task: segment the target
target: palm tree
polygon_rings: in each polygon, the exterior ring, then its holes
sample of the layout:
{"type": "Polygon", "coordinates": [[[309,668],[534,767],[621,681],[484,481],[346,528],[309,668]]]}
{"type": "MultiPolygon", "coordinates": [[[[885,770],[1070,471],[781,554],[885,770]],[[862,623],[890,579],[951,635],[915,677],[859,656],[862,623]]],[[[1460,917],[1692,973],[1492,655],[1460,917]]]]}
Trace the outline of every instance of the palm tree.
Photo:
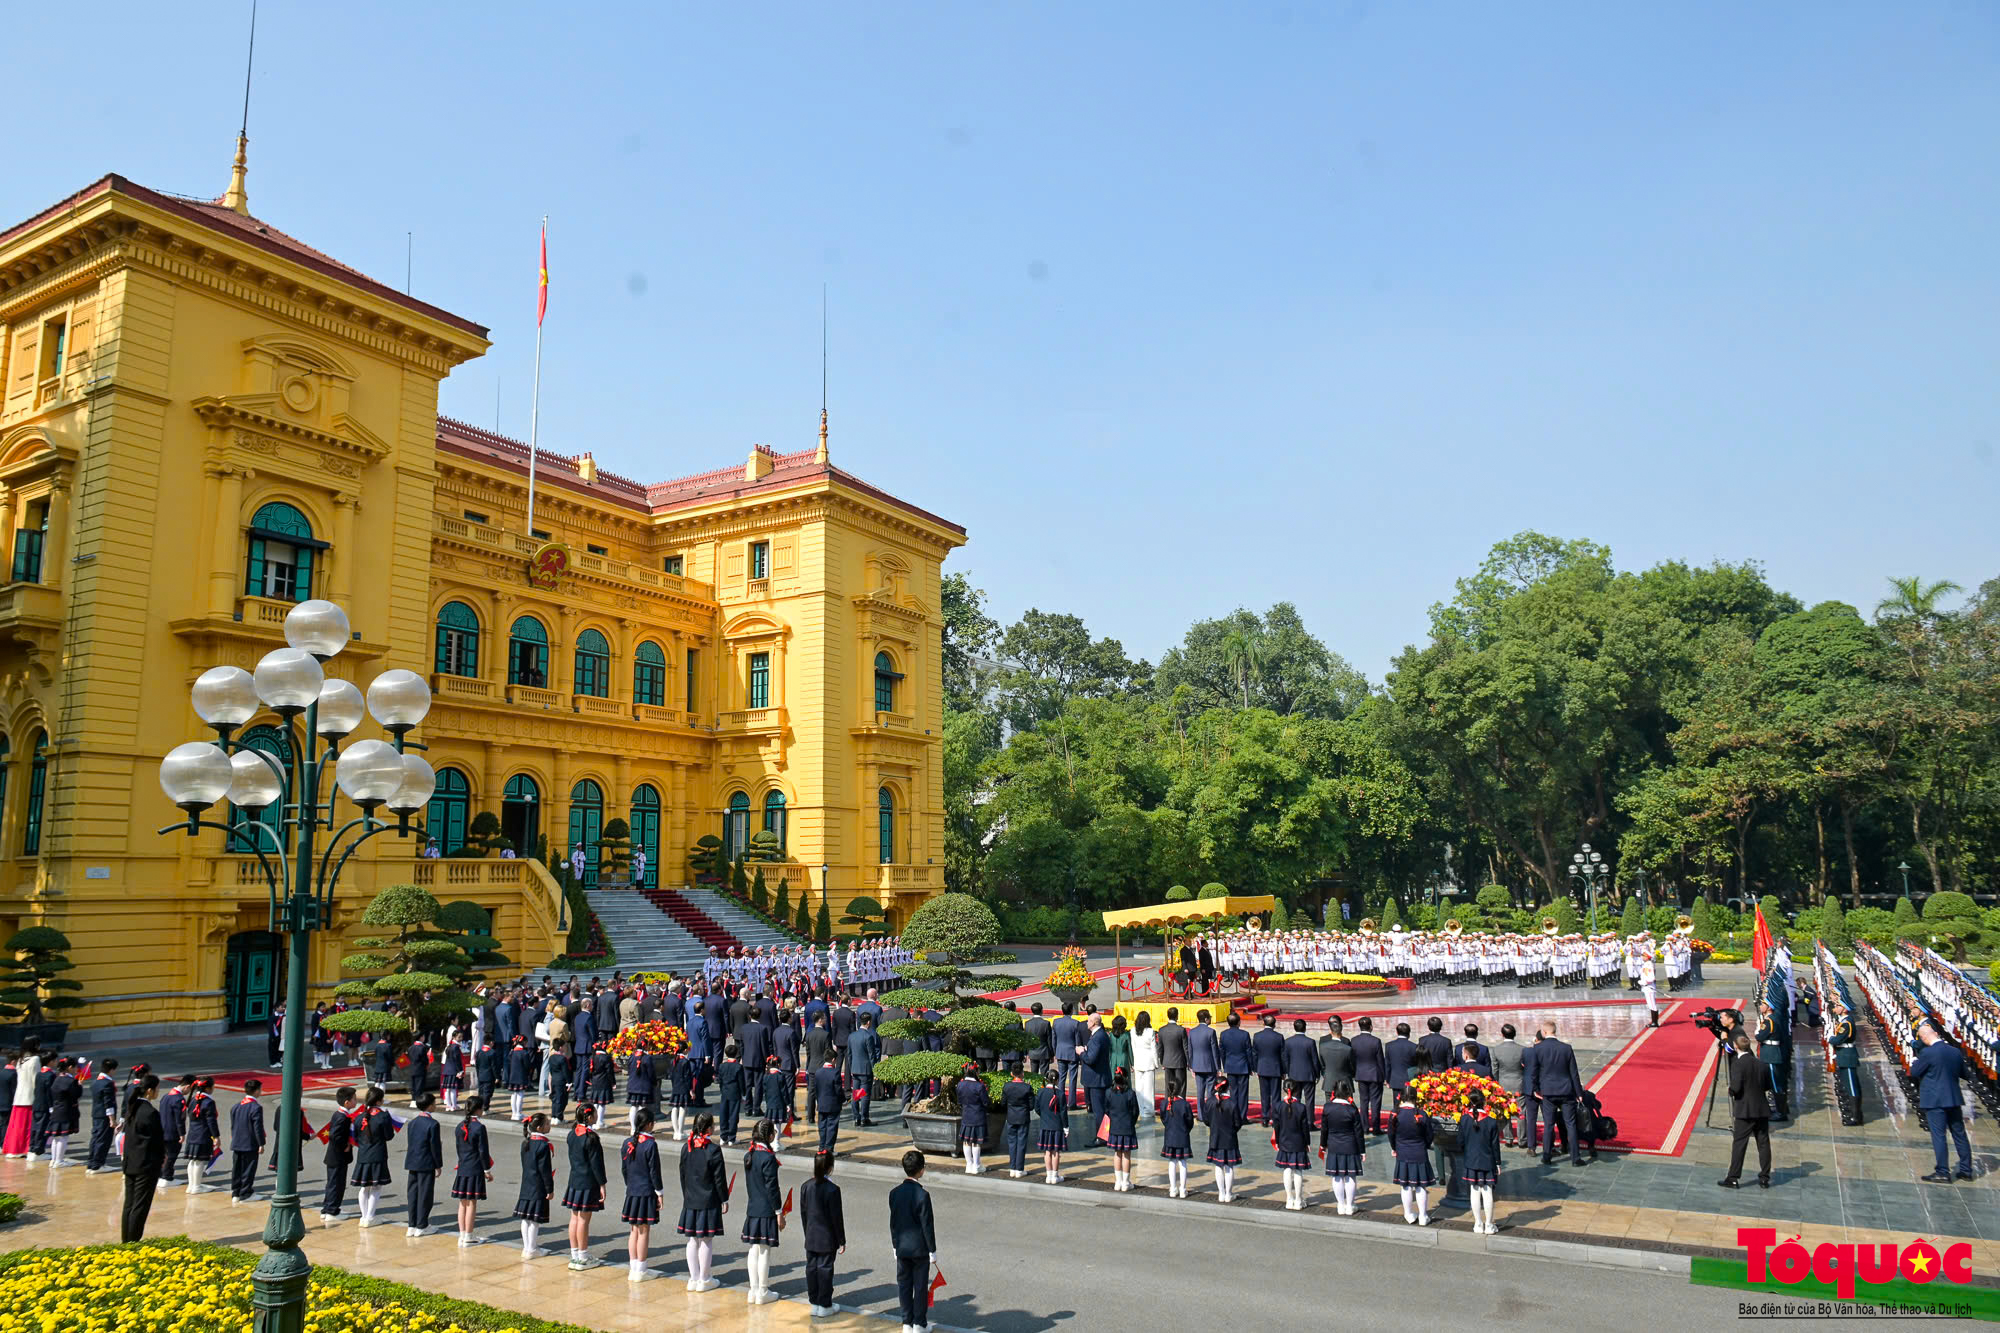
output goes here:
{"type": "Polygon", "coordinates": [[[1876,617],[1911,617],[1929,619],[1937,614],[1937,604],[1944,596],[1962,591],[1962,586],[1948,579],[1927,583],[1919,576],[1888,578],[1894,594],[1877,603],[1876,617]]]}
{"type": "Polygon", "coordinates": [[[1262,635],[1254,629],[1234,628],[1226,634],[1221,643],[1221,652],[1237,682],[1244,707],[1249,707],[1248,686],[1250,680],[1258,676],[1264,663],[1262,635]]]}

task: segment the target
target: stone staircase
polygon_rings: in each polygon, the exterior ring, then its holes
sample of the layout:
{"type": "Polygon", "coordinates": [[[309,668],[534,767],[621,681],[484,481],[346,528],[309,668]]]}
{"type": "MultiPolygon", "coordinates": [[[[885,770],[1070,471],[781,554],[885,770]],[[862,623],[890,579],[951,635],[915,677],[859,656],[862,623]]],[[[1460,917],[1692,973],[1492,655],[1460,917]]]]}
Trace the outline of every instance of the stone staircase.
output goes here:
{"type": "MultiPolygon", "coordinates": [[[[707,943],[639,892],[623,890],[591,890],[586,896],[618,958],[614,968],[628,976],[639,971],[669,971],[682,975],[699,975],[707,956],[707,943]]],[[[610,966],[593,969],[596,975],[609,976],[610,966]]]]}
{"type": "Polygon", "coordinates": [[[763,920],[743,909],[722,894],[710,888],[687,888],[679,891],[681,897],[700,913],[715,923],[747,948],[784,946],[800,942],[791,934],[779,931],[763,920]]]}

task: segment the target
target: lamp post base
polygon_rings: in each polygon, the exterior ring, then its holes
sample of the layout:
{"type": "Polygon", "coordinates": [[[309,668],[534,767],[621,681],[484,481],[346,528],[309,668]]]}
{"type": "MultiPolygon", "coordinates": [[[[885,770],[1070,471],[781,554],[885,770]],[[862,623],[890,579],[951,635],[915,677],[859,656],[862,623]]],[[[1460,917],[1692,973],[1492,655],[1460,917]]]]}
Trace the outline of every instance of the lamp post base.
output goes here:
{"type": "Polygon", "coordinates": [[[297,1193],[274,1195],[263,1236],[268,1249],[252,1273],[253,1333],[304,1333],[310,1264],[298,1246],[306,1234],[297,1193]]]}

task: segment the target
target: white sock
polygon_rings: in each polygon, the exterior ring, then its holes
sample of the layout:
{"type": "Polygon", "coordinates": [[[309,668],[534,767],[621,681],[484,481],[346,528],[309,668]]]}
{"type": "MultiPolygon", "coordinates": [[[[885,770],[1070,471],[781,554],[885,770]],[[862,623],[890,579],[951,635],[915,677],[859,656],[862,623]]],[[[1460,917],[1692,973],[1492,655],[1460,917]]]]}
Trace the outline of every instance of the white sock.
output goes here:
{"type": "Polygon", "coordinates": [[[630,1108],[628,1112],[628,1134],[635,1135],[638,1131],[638,1113],[641,1108],[635,1106],[630,1108]]]}
{"type": "Polygon", "coordinates": [[[688,1280],[691,1284],[700,1280],[698,1261],[698,1241],[690,1237],[685,1244],[685,1262],[688,1269],[688,1280]]]}
{"type": "Polygon", "coordinates": [[[513,1118],[518,1121],[522,1115],[524,1094],[518,1092],[510,1094],[511,1113],[513,1118]]]}
{"type": "Polygon", "coordinates": [[[712,1263],[712,1241],[704,1238],[697,1241],[697,1251],[700,1262],[700,1280],[705,1283],[709,1280],[712,1263]]]}
{"type": "Polygon", "coordinates": [[[1428,1218],[1428,1192],[1426,1188],[1418,1187],[1413,1190],[1418,1219],[1425,1222],[1428,1218]]]}
{"type": "Polygon", "coordinates": [[[1401,1186],[1400,1191],[1404,1215],[1406,1220],[1413,1220],[1414,1214],[1413,1188],[1408,1186],[1401,1186]]]}

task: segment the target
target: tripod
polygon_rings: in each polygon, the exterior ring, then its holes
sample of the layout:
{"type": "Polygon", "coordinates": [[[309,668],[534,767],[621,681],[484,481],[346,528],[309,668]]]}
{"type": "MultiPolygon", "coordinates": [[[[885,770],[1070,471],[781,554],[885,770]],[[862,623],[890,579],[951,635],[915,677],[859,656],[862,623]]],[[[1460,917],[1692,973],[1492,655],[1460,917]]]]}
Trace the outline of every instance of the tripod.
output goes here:
{"type": "Polygon", "coordinates": [[[1718,1054],[1711,1080],[1704,1117],[1704,1126],[1712,1129],[1712,1113],[1717,1090],[1724,1081],[1724,1072],[1730,1057],[1729,1052],[1718,1041],[1718,1054]]]}

